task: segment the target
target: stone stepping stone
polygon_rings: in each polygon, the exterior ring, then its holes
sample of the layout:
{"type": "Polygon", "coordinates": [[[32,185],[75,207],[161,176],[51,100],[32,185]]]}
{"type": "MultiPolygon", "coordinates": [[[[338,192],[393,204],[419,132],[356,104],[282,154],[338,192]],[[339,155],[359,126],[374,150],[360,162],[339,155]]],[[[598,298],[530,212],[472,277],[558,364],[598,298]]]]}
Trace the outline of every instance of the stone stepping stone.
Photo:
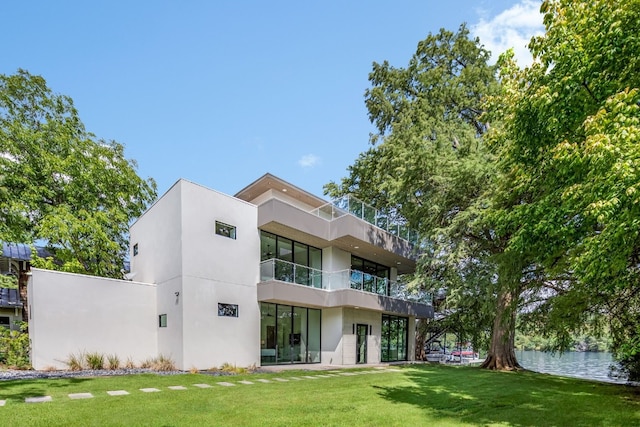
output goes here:
{"type": "Polygon", "coordinates": [[[183,386],[168,386],[169,389],[174,390],[187,390],[187,388],[183,386]]]}
{"type": "Polygon", "coordinates": [[[68,397],[71,399],[84,399],[93,398],[94,396],[90,393],[71,393],[73,394],[68,394],[68,397]]]}
{"type": "Polygon", "coordinates": [[[331,376],[322,374],[320,375],[315,376],[317,377],[326,378],[331,378],[329,377],[331,376]]]}
{"type": "Polygon", "coordinates": [[[156,392],[160,392],[160,390],[156,388],[141,388],[140,391],[147,393],[156,392]]]}
{"type": "Polygon", "coordinates": [[[275,381],[282,382],[286,382],[290,381],[288,379],[278,378],[274,378],[275,381]]]}
{"type": "Polygon", "coordinates": [[[325,377],[336,377],[339,375],[335,374],[326,374],[325,377]]]}
{"type": "Polygon", "coordinates": [[[235,384],[228,382],[219,382],[216,384],[227,387],[234,386],[235,386],[235,384]]]}
{"type": "Polygon", "coordinates": [[[213,387],[209,384],[194,384],[194,386],[200,388],[204,389],[206,388],[210,388],[213,387]]]}
{"type": "Polygon", "coordinates": [[[257,379],[257,381],[264,383],[271,383],[272,381],[265,379],[257,379]]]}
{"type": "Polygon", "coordinates": [[[400,372],[403,370],[396,368],[389,368],[388,371],[393,372],[400,372]]]}
{"type": "Polygon", "coordinates": [[[247,385],[253,385],[254,383],[250,381],[242,380],[244,381],[239,381],[239,383],[247,385]]]}
{"type": "Polygon", "coordinates": [[[299,381],[303,379],[302,378],[296,377],[289,377],[290,380],[295,380],[299,381]]]}
{"type": "Polygon", "coordinates": [[[6,402],[6,400],[0,400],[0,407],[5,406],[6,402]]]}
{"type": "Polygon", "coordinates": [[[107,394],[111,396],[116,396],[129,395],[129,392],[128,392],[124,390],[116,390],[114,391],[107,391],[107,394]]]}
{"type": "Polygon", "coordinates": [[[38,397],[33,397],[25,398],[25,403],[40,403],[53,401],[51,396],[40,396],[38,397]]]}
{"type": "Polygon", "coordinates": [[[317,379],[317,377],[315,376],[304,376],[301,378],[312,379],[317,379]]]}
{"type": "Polygon", "coordinates": [[[338,375],[349,376],[353,376],[357,375],[356,373],[348,372],[343,372],[338,375]]]}

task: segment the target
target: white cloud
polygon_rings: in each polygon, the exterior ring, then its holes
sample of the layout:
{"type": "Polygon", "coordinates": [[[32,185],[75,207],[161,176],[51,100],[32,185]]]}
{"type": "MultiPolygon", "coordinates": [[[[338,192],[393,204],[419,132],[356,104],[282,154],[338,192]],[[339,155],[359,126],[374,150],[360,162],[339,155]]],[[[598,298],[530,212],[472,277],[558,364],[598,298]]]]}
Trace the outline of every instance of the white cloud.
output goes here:
{"type": "Polygon", "coordinates": [[[470,28],[473,35],[479,37],[481,43],[492,52],[492,61],[497,60],[498,56],[509,48],[513,48],[518,65],[525,66],[532,64],[532,57],[527,47],[532,36],[544,34],[543,17],[539,10],[542,2],[534,0],[522,0],[521,2],[504,11],[490,19],[481,18],[479,22],[470,28]]]}
{"type": "Polygon", "coordinates": [[[319,157],[313,154],[309,154],[301,157],[298,161],[298,163],[301,167],[306,168],[310,168],[320,164],[321,160],[319,157]]]}

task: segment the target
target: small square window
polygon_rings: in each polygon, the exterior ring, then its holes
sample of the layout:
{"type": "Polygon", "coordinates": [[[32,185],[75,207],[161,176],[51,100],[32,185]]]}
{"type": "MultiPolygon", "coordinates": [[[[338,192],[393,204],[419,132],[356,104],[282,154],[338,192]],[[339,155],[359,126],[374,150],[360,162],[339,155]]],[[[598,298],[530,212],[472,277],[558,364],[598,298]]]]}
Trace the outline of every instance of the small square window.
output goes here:
{"type": "Polygon", "coordinates": [[[160,315],[159,316],[159,327],[167,327],[167,314],[162,314],[160,315]]]}
{"type": "Polygon", "coordinates": [[[0,327],[3,327],[10,328],[10,319],[9,317],[1,316],[0,319],[0,327]]]}
{"type": "Polygon", "coordinates": [[[138,248],[138,244],[136,244],[138,243],[134,244],[133,249],[133,254],[134,256],[138,255],[139,250],[138,248]]]}
{"type": "Polygon", "coordinates": [[[234,304],[230,304],[218,303],[218,316],[234,317],[238,317],[238,305],[234,304]]]}
{"type": "Polygon", "coordinates": [[[215,230],[216,234],[233,239],[235,240],[236,238],[236,228],[237,227],[217,221],[215,223],[215,230]]]}

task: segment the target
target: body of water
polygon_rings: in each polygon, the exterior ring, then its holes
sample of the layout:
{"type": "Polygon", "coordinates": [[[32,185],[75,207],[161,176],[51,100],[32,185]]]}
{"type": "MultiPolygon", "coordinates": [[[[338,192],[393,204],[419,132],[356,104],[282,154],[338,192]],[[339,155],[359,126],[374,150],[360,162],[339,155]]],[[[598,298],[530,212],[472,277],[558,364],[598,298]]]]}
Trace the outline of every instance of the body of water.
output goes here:
{"type": "Polygon", "coordinates": [[[576,377],[601,381],[620,383],[624,383],[627,381],[608,377],[610,365],[614,362],[611,353],[603,352],[568,352],[561,355],[537,351],[520,350],[516,350],[516,356],[519,363],[525,368],[533,371],[564,376],[576,377]]]}

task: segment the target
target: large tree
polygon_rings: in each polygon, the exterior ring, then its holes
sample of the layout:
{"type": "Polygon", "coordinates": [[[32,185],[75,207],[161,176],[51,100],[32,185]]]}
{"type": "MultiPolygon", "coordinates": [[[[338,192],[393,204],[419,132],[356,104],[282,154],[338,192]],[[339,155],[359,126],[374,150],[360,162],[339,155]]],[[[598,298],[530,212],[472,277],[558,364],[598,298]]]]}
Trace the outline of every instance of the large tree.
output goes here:
{"type": "Polygon", "coordinates": [[[640,75],[640,0],[598,0],[590,1],[554,0],[542,2],[546,35],[534,39],[530,47],[536,61],[532,67],[520,70],[503,57],[503,92],[494,104],[498,126],[493,128],[490,137],[499,156],[503,184],[496,196],[495,217],[509,236],[508,251],[530,256],[555,279],[548,283],[549,292],[538,294],[540,300],[531,305],[527,316],[539,330],[555,338],[555,349],[565,349],[570,332],[582,329],[586,325],[599,326],[599,320],[608,320],[616,355],[628,367],[632,377],[640,378],[640,75]]]}
{"type": "Polygon", "coordinates": [[[42,77],[20,70],[15,75],[0,75],[0,216],[0,240],[8,242],[45,242],[55,261],[47,265],[67,271],[120,278],[128,247],[128,226],[133,219],[139,216],[156,196],[156,188],[153,179],[144,180],[137,175],[135,162],[124,158],[124,146],[114,141],[105,141],[86,131],[70,98],[51,91],[42,77]]]}
{"type": "Polygon", "coordinates": [[[487,148],[482,137],[488,128],[482,118],[484,101],[487,96],[497,93],[496,69],[488,64],[489,54],[476,39],[471,39],[464,24],[456,33],[444,30],[421,41],[407,68],[396,68],[387,63],[375,63],[369,77],[372,86],[365,95],[370,118],[378,131],[371,137],[372,147],[360,156],[349,169],[349,176],[339,184],[329,184],[326,189],[332,195],[352,193],[381,207],[394,207],[429,242],[423,246],[415,282],[434,291],[441,287],[447,288],[447,319],[443,322],[476,344],[490,348],[484,367],[495,369],[519,369],[514,350],[516,310],[525,285],[532,274],[522,279],[528,263],[522,257],[504,253],[506,237],[496,234],[486,215],[497,178],[495,157],[487,148]]]}

